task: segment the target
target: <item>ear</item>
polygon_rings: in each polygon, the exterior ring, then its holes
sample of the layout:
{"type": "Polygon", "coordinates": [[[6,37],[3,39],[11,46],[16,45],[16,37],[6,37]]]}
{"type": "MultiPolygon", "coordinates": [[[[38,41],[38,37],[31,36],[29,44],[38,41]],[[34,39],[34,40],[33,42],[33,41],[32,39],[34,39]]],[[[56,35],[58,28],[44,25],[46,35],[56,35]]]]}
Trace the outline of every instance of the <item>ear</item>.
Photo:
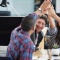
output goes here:
{"type": "Polygon", "coordinates": [[[34,32],[36,27],[34,26],[33,26],[32,29],[34,32]]]}

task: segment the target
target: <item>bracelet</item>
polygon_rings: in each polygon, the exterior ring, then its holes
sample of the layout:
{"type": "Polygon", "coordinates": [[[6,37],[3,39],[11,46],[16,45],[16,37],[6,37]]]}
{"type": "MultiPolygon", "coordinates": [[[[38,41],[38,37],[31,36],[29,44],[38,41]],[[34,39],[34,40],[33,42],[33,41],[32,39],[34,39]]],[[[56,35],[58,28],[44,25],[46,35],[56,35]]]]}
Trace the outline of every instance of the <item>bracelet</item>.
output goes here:
{"type": "Polygon", "coordinates": [[[42,12],[42,9],[41,8],[37,9],[41,12],[42,12]]]}

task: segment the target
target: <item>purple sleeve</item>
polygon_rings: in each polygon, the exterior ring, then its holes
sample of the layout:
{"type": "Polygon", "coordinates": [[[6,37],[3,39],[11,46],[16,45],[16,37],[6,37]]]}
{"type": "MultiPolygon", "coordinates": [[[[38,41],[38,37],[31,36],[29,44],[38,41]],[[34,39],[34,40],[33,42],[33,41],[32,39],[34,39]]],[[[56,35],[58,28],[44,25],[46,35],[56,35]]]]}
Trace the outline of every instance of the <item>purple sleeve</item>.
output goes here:
{"type": "Polygon", "coordinates": [[[35,13],[31,13],[33,14],[29,14],[29,15],[34,17],[36,20],[38,17],[39,16],[35,13]]]}

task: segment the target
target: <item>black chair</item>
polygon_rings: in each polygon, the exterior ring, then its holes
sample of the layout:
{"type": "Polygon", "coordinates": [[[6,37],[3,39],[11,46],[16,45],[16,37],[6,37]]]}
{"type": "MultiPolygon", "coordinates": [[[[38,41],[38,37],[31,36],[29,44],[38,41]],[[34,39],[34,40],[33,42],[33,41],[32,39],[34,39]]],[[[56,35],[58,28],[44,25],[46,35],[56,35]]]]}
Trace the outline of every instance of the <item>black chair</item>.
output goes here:
{"type": "Polygon", "coordinates": [[[11,60],[11,58],[7,57],[0,57],[0,60],[11,60]]]}

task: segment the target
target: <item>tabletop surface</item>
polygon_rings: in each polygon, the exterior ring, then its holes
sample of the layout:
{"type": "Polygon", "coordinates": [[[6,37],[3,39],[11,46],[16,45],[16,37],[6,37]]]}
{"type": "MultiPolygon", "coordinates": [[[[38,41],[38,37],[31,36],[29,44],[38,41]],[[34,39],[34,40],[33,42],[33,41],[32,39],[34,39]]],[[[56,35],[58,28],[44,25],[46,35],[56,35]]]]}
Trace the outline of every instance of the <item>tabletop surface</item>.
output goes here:
{"type": "Polygon", "coordinates": [[[40,50],[42,51],[38,50],[37,51],[33,53],[33,55],[32,60],[60,60],[60,55],[58,56],[52,56],[51,52],[48,52],[48,50],[40,50]]]}

